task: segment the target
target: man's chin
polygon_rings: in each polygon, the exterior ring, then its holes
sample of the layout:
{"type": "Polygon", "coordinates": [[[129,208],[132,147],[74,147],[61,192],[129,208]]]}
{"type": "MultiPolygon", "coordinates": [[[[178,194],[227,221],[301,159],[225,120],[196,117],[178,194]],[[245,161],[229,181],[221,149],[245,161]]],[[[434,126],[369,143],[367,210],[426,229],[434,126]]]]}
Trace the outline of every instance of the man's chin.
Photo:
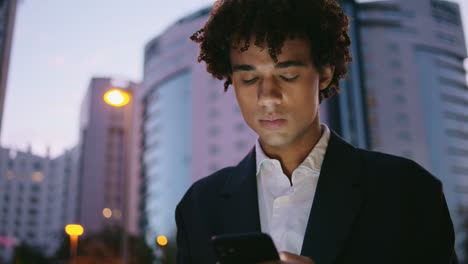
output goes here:
{"type": "Polygon", "coordinates": [[[290,142],[290,140],[288,138],[279,136],[269,136],[271,137],[267,137],[261,138],[261,142],[264,144],[268,145],[270,147],[282,147],[287,146],[290,142]]]}

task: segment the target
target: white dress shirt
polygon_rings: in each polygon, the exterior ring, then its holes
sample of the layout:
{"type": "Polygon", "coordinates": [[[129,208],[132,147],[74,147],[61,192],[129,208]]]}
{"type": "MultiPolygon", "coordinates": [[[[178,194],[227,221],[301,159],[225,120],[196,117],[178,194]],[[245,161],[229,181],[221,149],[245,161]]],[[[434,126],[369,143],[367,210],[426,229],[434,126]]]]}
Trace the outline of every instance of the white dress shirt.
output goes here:
{"type": "Polygon", "coordinates": [[[291,178],[292,186],[287,176],[284,173],[278,160],[267,157],[261,147],[258,139],[256,143],[256,155],[257,173],[256,171],[259,208],[259,212],[262,232],[270,234],[276,246],[278,251],[286,251],[296,254],[300,254],[309,217],[322,164],[329,140],[330,136],[330,129],[324,124],[322,124],[322,133],[321,137],[315,146],[302,163],[293,171],[291,178]]]}

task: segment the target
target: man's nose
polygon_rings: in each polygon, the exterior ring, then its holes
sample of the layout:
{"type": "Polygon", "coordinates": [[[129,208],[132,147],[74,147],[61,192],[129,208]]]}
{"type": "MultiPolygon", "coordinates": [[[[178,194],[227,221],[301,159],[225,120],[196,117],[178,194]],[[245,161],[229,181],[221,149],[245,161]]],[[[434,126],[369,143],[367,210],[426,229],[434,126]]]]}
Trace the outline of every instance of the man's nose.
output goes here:
{"type": "Polygon", "coordinates": [[[259,83],[257,95],[258,97],[258,102],[260,106],[272,106],[280,104],[282,100],[282,91],[280,86],[277,81],[273,78],[262,78],[259,83]]]}

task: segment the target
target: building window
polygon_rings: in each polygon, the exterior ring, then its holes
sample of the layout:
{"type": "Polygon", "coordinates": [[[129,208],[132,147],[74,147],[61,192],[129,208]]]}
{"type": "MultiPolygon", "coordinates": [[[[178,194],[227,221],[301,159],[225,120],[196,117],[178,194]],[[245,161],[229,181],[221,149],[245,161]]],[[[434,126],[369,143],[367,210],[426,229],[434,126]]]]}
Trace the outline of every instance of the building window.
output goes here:
{"type": "Polygon", "coordinates": [[[393,52],[398,52],[400,49],[399,45],[397,43],[391,42],[387,44],[387,47],[388,51],[393,52]]]}
{"type": "Polygon", "coordinates": [[[392,80],[392,84],[395,86],[399,86],[403,85],[403,80],[400,78],[393,78],[392,80]]]}
{"type": "Polygon", "coordinates": [[[388,26],[390,27],[385,27],[386,32],[391,33],[401,33],[401,28],[396,26],[388,26]]]}
{"type": "Polygon", "coordinates": [[[30,239],[34,239],[35,238],[35,234],[33,232],[29,231],[27,234],[27,238],[30,239]]]}
{"type": "Polygon", "coordinates": [[[399,133],[399,137],[401,140],[408,141],[410,140],[410,135],[408,131],[400,131],[399,133]]]}
{"type": "Polygon", "coordinates": [[[403,124],[407,124],[408,122],[408,117],[406,113],[403,113],[399,112],[401,113],[396,113],[396,120],[401,123],[403,124]]]}
{"type": "Polygon", "coordinates": [[[406,101],[405,97],[402,95],[395,95],[394,97],[394,101],[399,104],[404,104],[406,101]]]}
{"type": "Polygon", "coordinates": [[[220,147],[218,145],[214,144],[212,146],[211,144],[209,148],[210,154],[212,154],[213,155],[219,153],[220,151],[220,147]]]}
{"type": "Polygon", "coordinates": [[[12,180],[14,177],[14,175],[12,171],[10,170],[9,169],[6,173],[6,176],[8,180],[12,180]]]}
{"type": "Polygon", "coordinates": [[[456,174],[467,175],[468,175],[468,168],[466,167],[460,167],[456,166],[458,167],[453,167],[452,169],[452,173],[456,174]]]}
{"type": "Polygon", "coordinates": [[[247,127],[245,123],[243,122],[237,122],[235,125],[235,129],[237,132],[241,132],[245,131],[247,127]]]}
{"type": "Polygon", "coordinates": [[[401,67],[401,62],[397,60],[392,60],[390,64],[391,66],[391,68],[396,69],[400,69],[401,67]]]}
{"type": "Polygon", "coordinates": [[[468,140],[468,133],[464,131],[453,129],[447,129],[446,132],[447,135],[451,137],[454,137],[466,140],[468,140]]]}
{"type": "Polygon", "coordinates": [[[464,149],[456,147],[449,147],[448,151],[449,155],[465,156],[468,157],[468,149],[464,149]]]}
{"type": "Polygon", "coordinates": [[[219,97],[219,91],[217,90],[215,91],[211,91],[209,95],[209,100],[212,102],[217,101],[217,100],[219,97]]]}
{"type": "Polygon", "coordinates": [[[212,171],[213,172],[218,170],[219,169],[219,165],[216,163],[212,163],[209,168],[211,172],[212,171]]]}
{"type": "Polygon", "coordinates": [[[209,136],[214,137],[218,136],[220,134],[220,130],[219,127],[213,126],[209,128],[209,133],[208,131],[209,136]]]}
{"type": "Polygon", "coordinates": [[[32,204],[36,204],[39,200],[38,198],[34,196],[35,197],[31,197],[30,200],[30,201],[32,204]]]}
{"type": "Polygon", "coordinates": [[[31,186],[31,191],[36,192],[40,191],[40,186],[38,184],[34,184],[32,185],[31,186]]]}
{"type": "Polygon", "coordinates": [[[33,167],[34,170],[38,171],[42,169],[42,165],[38,162],[34,162],[32,167],[33,167]]]}
{"type": "Polygon", "coordinates": [[[412,154],[411,151],[403,151],[402,154],[403,157],[410,159],[412,158],[412,154]]]}
{"type": "Polygon", "coordinates": [[[436,34],[436,37],[443,42],[447,43],[448,44],[455,44],[456,42],[455,36],[454,38],[453,36],[443,33],[440,32],[436,34]]]}
{"type": "Polygon", "coordinates": [[[32,173],[31,177],[32,181],[37,182],[42,182],[44,178],[43,174],[39,171],[35,171],[37,172],[32,173]]]}
{"type": "Polygon", "coordinates": [[[240,140],[236,142],[235,145],[235,146],[237,150],[241,151],[245,150],[248,146],[247,142],[243,140],[240,140]]]}
{"type": "Polygon", "coordinates": [[[33,208],[31,208],[28,210],[28,214],[32,216],[34,216],[38,214],[38,213],[37,209],[33,208]]]}
{"type": "Polygon", "coordinates": [[[213,108],[214,109],[210,109],[209,114],[209,118],[211,119],[215,119],[219,117],[219,112],[218,110],[213,108]]]}

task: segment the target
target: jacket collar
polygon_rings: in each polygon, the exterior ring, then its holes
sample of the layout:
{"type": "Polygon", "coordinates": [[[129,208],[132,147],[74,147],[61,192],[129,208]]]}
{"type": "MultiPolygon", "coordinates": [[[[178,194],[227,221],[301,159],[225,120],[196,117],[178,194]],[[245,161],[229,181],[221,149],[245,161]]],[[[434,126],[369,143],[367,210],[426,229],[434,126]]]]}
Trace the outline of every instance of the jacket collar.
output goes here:
{"type": "Polygon", "coordinates": [[[332,132],[331,137],[317,185],[317,187],[308,222],[305,235],[301,254],[312,258],[316,263],[327,264],[333,263],[343,247],[346,239],[351,229],[352,224],[362,204],[364,196],[362,189],[360,175],[361,160],[358,155],[359,152],[335,133],[332,132]]]}

